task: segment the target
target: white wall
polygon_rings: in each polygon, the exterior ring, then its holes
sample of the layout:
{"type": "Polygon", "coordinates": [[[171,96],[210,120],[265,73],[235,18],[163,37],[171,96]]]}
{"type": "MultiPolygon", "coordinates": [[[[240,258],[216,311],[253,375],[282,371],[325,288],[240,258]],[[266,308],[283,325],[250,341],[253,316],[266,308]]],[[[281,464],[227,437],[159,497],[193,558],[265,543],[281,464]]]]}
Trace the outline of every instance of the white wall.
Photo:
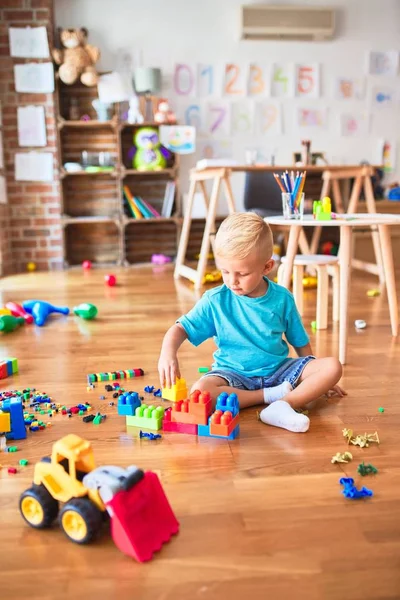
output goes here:
{"type": "MultiPolygon", "coordinates": [[[[280,62],[320,62],[322,70],[322,98],[306,101],[308,106],[327,106],[330,112],[327,131],[311,135],[313,149],[325,152],[330,161],[335,163],[354,164],[362,160],[377,162],[379,143],[384,137],[399,142],[400,78],[388,79],[367,76],[367,97],[364,101],[335,100],[333,92],[334,76],[356,77],[366,75],[366,59],[369,50],[400,50],[400,2],[396,0],[335,0],[315,2],[304,0],[285,1],[281,4],[303,5],[308,4],[333,6],[338,8],[338,25],[337,38],[329,42],[257,42],[241,41],[239,37],[239,6],[253,2],[242,0],[90,0],[55,0],[56,20],[57,26],[72,27],[86,26],[89,30],[89,42],[100,47],[102,55],[99,70],[115,70],[125,54],[131,55],[134,67],[141,61],[144,66],[161,66],[167,92],[178,115],[182,118],[185,104],[172,96],[171,80],[175,62],[197,63],[206,61],[218,65],[233,61],[244,64],[254,61],[267,63],[280,62]],[[339,113],[351,111],[371,113],[370,132],[365,136],[356,138],[340,137],[339,113]],[[399,93],[397,105],[393,110],[370,110],[369,93],[376,82],[397,86],[399,93]]],[[[283,135],[263,139],[256,135],[231,138],[234,158],[243,162],[246,147],[258,147],[266,157],[275,151],[277,164],[291,163],[292,152],[299,149],[299,141],[302,135],[294,126],[295,106],[305,103],[296,98],[281,100],[283,115],[283,135]]],[[[183,159],[183,191],[186,191],[187,171],[199,157],[194,155],[183,159]]],[[[243,181],[242,175],[235,175],[234,187],[235,194],[240,198],[243,181]]],[[[398,152],[396,172],[400,173],[400,152],[398,152]]]]}

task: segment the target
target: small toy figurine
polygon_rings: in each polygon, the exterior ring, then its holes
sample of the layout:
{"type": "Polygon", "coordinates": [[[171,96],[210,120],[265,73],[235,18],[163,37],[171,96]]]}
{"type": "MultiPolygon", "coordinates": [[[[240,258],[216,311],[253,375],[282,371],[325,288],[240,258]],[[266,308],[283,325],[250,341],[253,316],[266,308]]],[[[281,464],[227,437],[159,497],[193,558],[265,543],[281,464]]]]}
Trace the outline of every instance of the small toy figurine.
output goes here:
{"type": "Polygon", "coordinates": [[[40,326],[44,325],[49,315],[53,313],[58,313],[66,315],[70,314],[69,313],[69,307],[58,307],[51,304],[45,301],[35,300],[30,300],[23,303],[23,307],[28,313],[32,314],[36,325],[40,326]]]}
{"type": "Polygon", "coordinates": [[[344,489],[342,491],[343,495],[347,498],[353,499],[357,499],[365,497],[369,497],[373,496],[373,491],[363,487],[359,490],[355,487],[353,478],[341,478],[339,481],[340,485],[343,485],[344,489]]]}
{"type": "Polygon", "coordinates": [[[107,274],[105,277],[105,281],[107,285],[111,287],[115,286],[117,282],[116,277],[115,275],[111,274],[107,274]]]}
{"type": "Polygon", "coordinates": [[[347,463],[351,461],[353,457],[351,453],[347,451],[343,453],[337,453],[332,457],[331,462],[332,463],[347,463]]]}
{"type": "Polygon", "coordinates": [[[168,161],[172,155],[169,151],[160,144],[159,137],[157,129],[150,127],[138,128],[134,136],[134,146],[128,151],[128,160],[132,160],[132,167],[140,171],[153,171],[165,169],[168,161]]]}
{"type": "Polygon", "coordinates": [[[0,316],[0,331],[3,331],[5,333],[11,332],[15,330],[18,326],[24,324],[25,322],[24,318],[20,317],[16,317],[12,315],[4,315],[0,316]]]}
{"type": "Polygon", "coordinates": [[[80,305],[76,306],[73,310],[74,314],[86,320],[91,320],[95,318],[97,316],[98,310],[96,306],[92,304],[88,303],[81,303],[80,305]]]}
{"type": "Polygon", "coordinates": [[[131,124],[135,124],[136,123],[140,124],[144,122],[144,117],[140,111],[139,104],[139,99],[136,95],[129,98],[129,108],[127,116],[127,122],[131,124]]]}
{"type": "Polygon", "coordinates": [[[168,101],[164,100],[158,104],[158,110],[155,114],[154,118],[155,122],[162,124],[172,124],[176,122],[176,116],[173,111],[170,111],[168,101]]]}
{"type": "Polygon", "coordinates": [[[362,476],[366,476],[370,474],[374,474],[378,473],[378,470],[371,464],[365,465],[364,462],[360,464],[359,463],[357,470],[358,473],[362,476]]]}
{"type": "Polygon", "coordinates": [[[19,304],[14,302],[7,302],[5,306],[6,306],[6,308],[10,310],[12,315],[16,317],[22,317],[24,318],[26,323],[29,324],[33,323],[33,316],[25,311],[23,307],[19,304]]]}

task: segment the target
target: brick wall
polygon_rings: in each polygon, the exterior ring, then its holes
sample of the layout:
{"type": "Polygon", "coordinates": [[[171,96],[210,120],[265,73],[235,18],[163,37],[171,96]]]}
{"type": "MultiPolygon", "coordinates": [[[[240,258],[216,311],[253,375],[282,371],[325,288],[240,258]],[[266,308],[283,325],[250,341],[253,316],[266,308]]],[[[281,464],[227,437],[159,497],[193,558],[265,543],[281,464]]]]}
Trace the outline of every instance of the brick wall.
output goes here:
{"type": "Polygon", "coordinates": [[[8,207],[0,208],[0,225],[1,229],[8,224],[8,239],[0,236],[4,257],[4,272],[18,272],[25,271],[27,262],[31,261],[35,262],[39,270],[58,269],[62,267],[62,235],[60,217],[60,186],[58,178],[56,115],[55,96],[52,94],[24,94],[15,92],[13,70],[14,64],[26,62],[32,59],[18,59],[9,57],[8,27],[46,26],[50,48],[53,42],[54,17],[53,12],[53,0],[0,0],[0,94],[2,101],[5,167],[7,181],[8,207]],[[51,183],[29,182],[16,182],[14,176],[14,156],[16,152],[30,151],[34,148],[19,148],[17,132],[17,107],[31,104],[45,106],[47,137],[47,147],[41,150],[54,152],[55,181],[51,183]]]}

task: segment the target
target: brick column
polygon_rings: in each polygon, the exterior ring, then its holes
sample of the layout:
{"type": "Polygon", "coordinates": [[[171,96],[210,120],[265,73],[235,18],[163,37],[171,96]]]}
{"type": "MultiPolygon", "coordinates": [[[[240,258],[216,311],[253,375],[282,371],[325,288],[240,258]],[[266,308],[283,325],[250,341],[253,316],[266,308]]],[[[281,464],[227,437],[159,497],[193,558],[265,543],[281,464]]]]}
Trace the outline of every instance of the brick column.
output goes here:
{"type": "Polygon", "coordinates": [[[56,111],[55,96],[51,94],[25,94],[15,92],[13,69],[14,64],[37,60],[10,58],[8,27],[46,26],[50,48],[53,43],[54,18],[53,7],[53,0],[0,0],[0,95],[2,100],[4,149],[8,199],[8,211],[0,210],[0,228],[8,223],[8,238],[2,242],[7,259],[6,270],[12,269],[16,272],[25,271],[27,262],[31,261],[35,262],[39,270],[50,270],[62,268],[62,236],[60,220],[60,184],[58,174],[56,111]],[[35,149],[54,153],[54,183],[31,182],[16,182],[14,175],[14,153],[35,150],[34,148],[18,148],[17,117],[17,107],[31,104],[44,106],[46,117],[47,147],[35,149]],[[12,265],[8,258],[11,253],[12,265]]]}

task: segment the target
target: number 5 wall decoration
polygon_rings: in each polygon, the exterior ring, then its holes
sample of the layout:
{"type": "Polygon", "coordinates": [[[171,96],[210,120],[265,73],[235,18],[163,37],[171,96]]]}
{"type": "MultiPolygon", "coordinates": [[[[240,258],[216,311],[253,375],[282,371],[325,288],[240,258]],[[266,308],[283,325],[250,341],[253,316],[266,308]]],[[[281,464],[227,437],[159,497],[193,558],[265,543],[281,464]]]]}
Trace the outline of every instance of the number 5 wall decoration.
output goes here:
{"type": "Polygon", "coordinates": [[[317,98],[320,94],[320,83],[319,64],[315,64],[311,65],[296,65],[296,96],[302,97],[317,98]]]}

